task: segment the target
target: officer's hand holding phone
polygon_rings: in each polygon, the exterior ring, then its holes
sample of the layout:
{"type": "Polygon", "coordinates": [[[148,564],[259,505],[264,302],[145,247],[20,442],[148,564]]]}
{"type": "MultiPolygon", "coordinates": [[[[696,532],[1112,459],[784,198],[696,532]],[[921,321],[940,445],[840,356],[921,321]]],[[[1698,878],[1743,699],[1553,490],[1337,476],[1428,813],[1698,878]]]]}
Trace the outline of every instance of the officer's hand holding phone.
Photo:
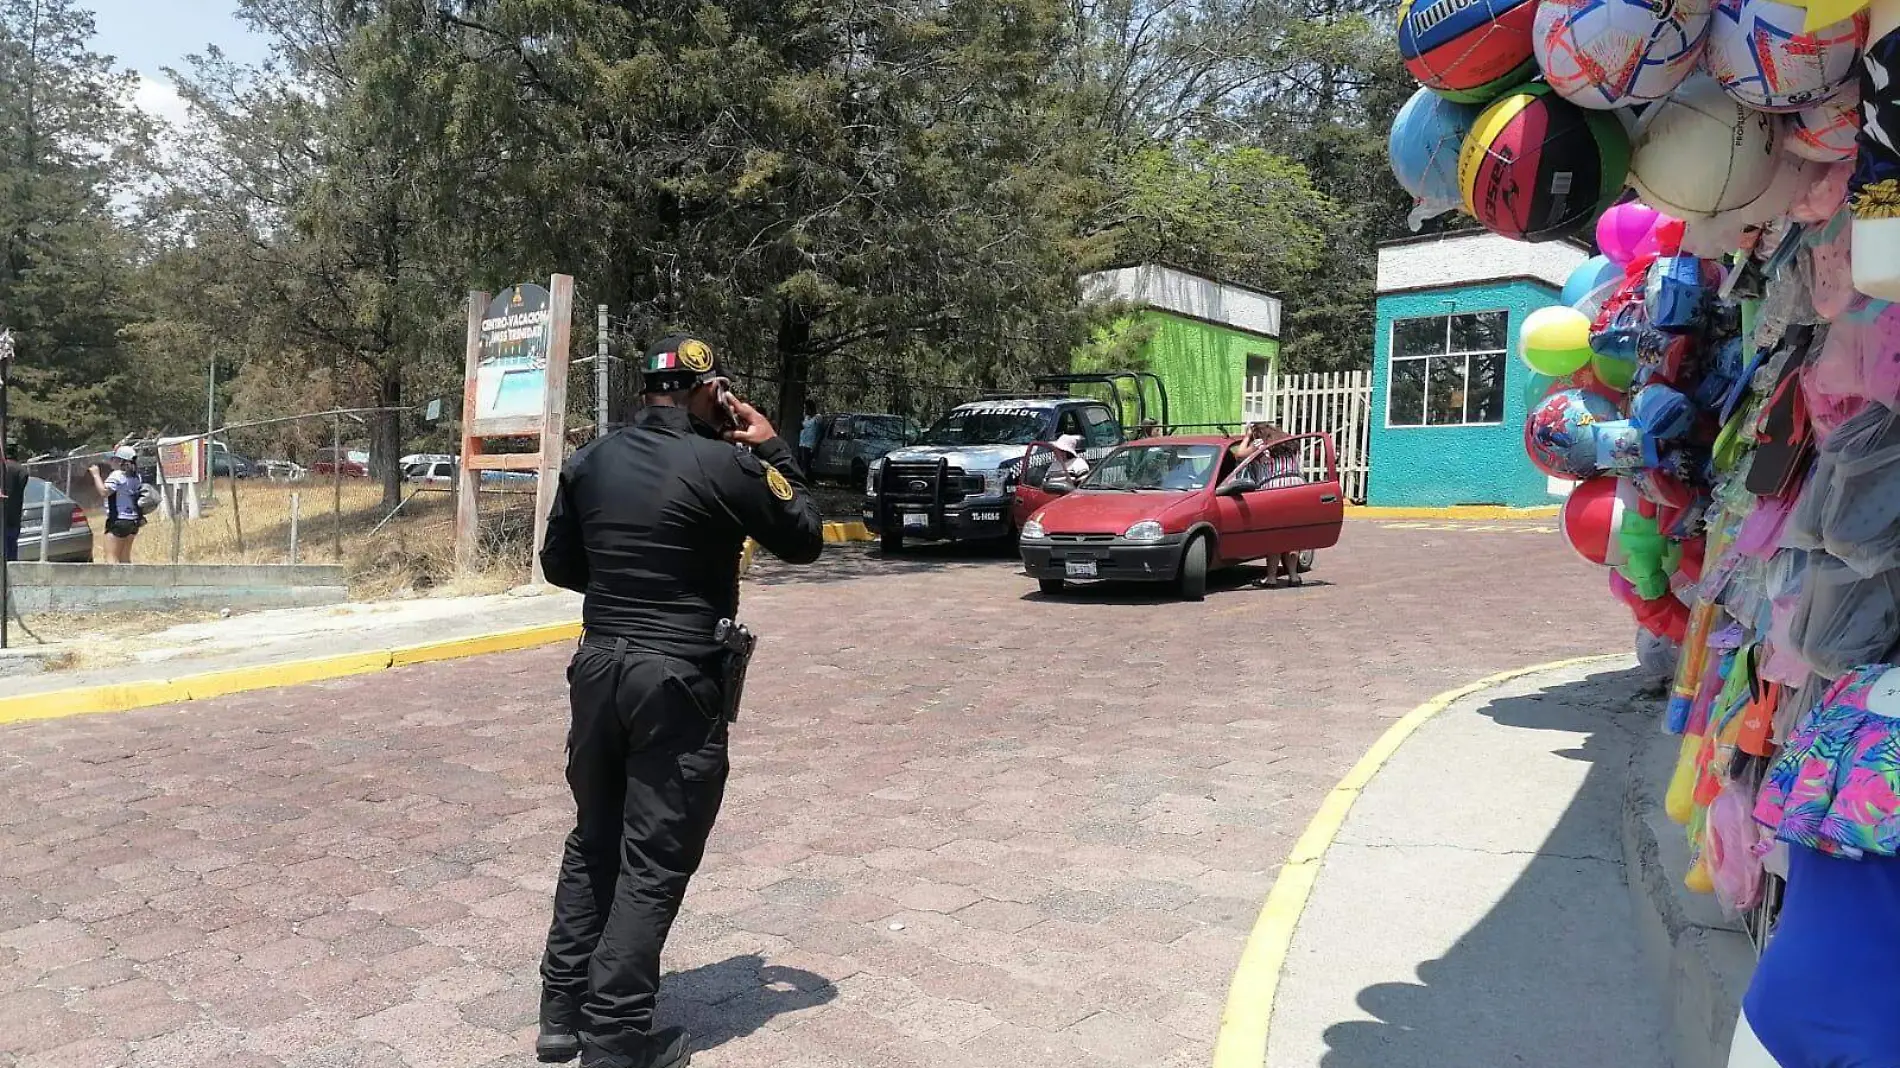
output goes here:
{"type": "Polygon", "coordinates": [[[725,404],[735,427],[725,432],[726,440],[753,446],[761,445],[777,436],[776,430],[765,416],[750,405],[733,394],[727,391],[724,395],[725,404]]]}

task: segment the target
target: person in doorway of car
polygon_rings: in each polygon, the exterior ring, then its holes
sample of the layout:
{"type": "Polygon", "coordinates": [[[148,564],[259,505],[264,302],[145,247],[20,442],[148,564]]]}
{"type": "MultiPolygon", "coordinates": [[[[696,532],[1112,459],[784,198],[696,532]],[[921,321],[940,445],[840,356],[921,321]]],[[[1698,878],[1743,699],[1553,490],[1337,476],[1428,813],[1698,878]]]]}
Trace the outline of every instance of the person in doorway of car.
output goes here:
{"type": "Polygon", "coordinates": [[[741,549],[748,536],[785,561],[800,564],[817,560],[824,544],[819,512],[791,449],[762,414],[732,394],[708,344],[696,337],[673,336],[656,343],[643,358],[645,406],[630,426],[583,446],[564,466],[539,560],[548,582],[583,594],[584,634],[568,669],[571,713],[566,773],[576,806],[576,824],[565,842],[543,962],[538,1057],[547,1063],[581,1058],[582,1068],[677,1068],[690,1058],[689,1038],[681,1028],[653,1028],[662,949],[714,825],[728,777],[728,705],[718,624],[737,617],[741,549]]]}
{"type": "Polygon", "coordinates": [[[111,456],[116,469],[103,478],[100,473],[105,464],[89,467],[95,487],[101,498],[105,512],[106,544],[105,556],[108,563],[131,564],[134,541],[145,520],[138,507],[140,491],[144,483],[137,469],[137,451],[130,446],[119,446],[111,456]]]}
{"type": "Polygon", "coordinates": [[[1078,435],[1068,434],[1057,437],[1051,444],[1054,452],[1054,459],[1044,484],[1057,484],[1073,490],[1090,471],[1088,463],[1080,454],[1083,447],[1082,439],[1078,435]]]}
{"type": "MultiPolygon", "coordinates": [[[[1293,436],[1268,425],[1258,439],[1252,455],[1252,472],[1259,489],[1272,489],[1305,484],[1299,446],[1293,436]]],[[[1264,582],[1270,584],[1283,578],[1286,585],[1300,587],[1304,583],[1299,568],[1299,553],[1285,552],[1268,558],[1269,574],[1264,582]]]]}
{"type": "Polygon", "coordinates": [[[0,490],[4,490],[4,559],[9,562],[19,560],[18,549],[24,513],[24,502],[28,481],[28,473],[24,465],[13,458],[10,446],[4,461],[4,474],[0,481],[0,490]]]}

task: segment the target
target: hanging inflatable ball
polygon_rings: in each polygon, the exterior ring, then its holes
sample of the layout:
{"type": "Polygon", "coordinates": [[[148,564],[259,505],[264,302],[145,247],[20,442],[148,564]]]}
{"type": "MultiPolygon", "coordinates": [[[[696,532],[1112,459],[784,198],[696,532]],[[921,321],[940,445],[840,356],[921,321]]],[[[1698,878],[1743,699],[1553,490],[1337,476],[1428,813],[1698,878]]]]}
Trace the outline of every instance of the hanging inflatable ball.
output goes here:
{"type": "Polygon", "coordinates": [[[1567,306],[1557,305],[1537,309],[1526,317],[1520,330],[1520,356],[1527,366],[1540,375],[1558,377],[1573,374],[1589,364],[1592,353],[1588,341],[1590,320],[1581,313],[1567,306]]]}
{"type": "Polygon", "coordinates": [[[1851,80],[1846,86],[1826,101],[1793,114],[1786,124],[1782,145],[1786,151],[1802,158],[1821,163],[1844,162],[1855,157],[1857,136],[1861,125],[1859,85],[1851,80]]]}
{"type": "Polygon", "coordinates": [[[1615,264],[1621,266],[1644,254],[1654,254],[1657,249],[1651,237],[1653,231],[1663,216],[1653,208],[1638,201],[1627,201],[1608,208],[1598,219],[1595,226],[1595,241],[1602,254],[1615,264]]]}
{"type": "Polygon", "coordinates": [[[1598,255],[1587,260],[1570,273],[1560,294],[1560,303],[1573,308],[1604,286],[1622,280],[1623,269],[1606,255],[1598,255]]]}
{"type": "Polygon", "coordinates": [[[1630,159],[1629,182],[1647,204],[1681,219],[1703,218],[1748,205],[1766,192],[1777,171],[1775,121],[1769,116],[1731,100],[1711,78],[1697,74],[1672,97],[1656,104],[1630,159]]]}
{"type": "Polygon", "coordinates": [[[1423,87],[1410,98],[1395,118],[1389,140],[1389,155],[1393,171],[1401,187],[1411,194],[1425,217],[1459,209],[1462,201],[1458,183],[1458,163],[1462,145],[1482,109],[1477,105],[1452,102],[1423,87]]]}
{"type": "Polygon", "coordinates": [[[1659,100],[1669,95],[1693,72],[1706,44],[1711,18],[1711,0],[1677,0],[1668,4],[1647,0],[1542,0],[1532,28],[1535,58],[1547,81],[1564,97],[1584,107],[1608,110],[1659,100]]]}
{"type": "Polygon", "coordinates": [[[1572,550],[1589,562],[1600,566],[1621,564],[1622,554],[1617,538],[1625,508],[1623,496],[1618,492],[1620,480],[1614,477],[1596,477],[1580,483],[1572,488],[1562,507],[1559,526],[1561,535],[1572,550]]]}
{"type": "Polygon", "coordinates": [[[1628,168],[1629,144],[1623,126],[1612,114],[1579,108],[1554,93],[1547,85],[1532,83],[1494,102],[1482,113],[1462,149],[1459,178],[1466,211],[1492,231],[1508,237],[1535,241],[1569,235],[1586,227],[1619,194],[1628,168]]]}
{"type": "Polygon", "coordinates": [[[1868,17],[1866,11],[1812,31],[1803,31],[1807,8],[1770,0],[1720,0],[1715,9],[1705,63],[1707,69],[1734,100],[1761,111],[1794,112],[1825,101],[1856,74],[1858,54],[1867,39],[1868,17]]]}
{"type": "Polygon", "coordinates": [[[1535,74],[1531,30],[1537,4],[1534,0],[1404,0],[1399,11],[1399,47],[1408,70],[1420,83],[1451,100],[1464,103],[1486,103],[1535,74]]]}
{"type": "Polygon", "coordinates": [[[1596,429],[1599,425],[1620,420],[1619,414],[1611,400],[1579,388],[1552,391],[1532,408],[1526,420],[1524,432],[1524,450],[1534,466],[1547,475],[1569,479],[1593,478],[1601,472],[1596,465],[1596,429]]]}

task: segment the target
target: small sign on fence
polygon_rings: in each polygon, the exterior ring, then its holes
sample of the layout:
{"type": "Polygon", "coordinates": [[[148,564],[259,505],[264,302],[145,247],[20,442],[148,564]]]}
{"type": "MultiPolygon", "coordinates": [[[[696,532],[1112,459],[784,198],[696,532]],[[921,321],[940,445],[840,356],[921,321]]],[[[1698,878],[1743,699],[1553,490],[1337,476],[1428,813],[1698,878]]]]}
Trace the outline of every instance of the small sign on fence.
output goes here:
{"type": "Polygon", "coordinates": [[[189,437],[160,437],[156,443],[158,479],[162,484],[192,484],[204,482],[209,478],[208,452],[203,436],[189,437]]]}
{"type": "Polygon", "coordinates": [[[522,284],[509,287],[487,304],[480,326],[475,415],[477,422],[506,417],[539,417],[546,392],[548,355],[553,333],[549,290],[535,284],[522,284]]]}

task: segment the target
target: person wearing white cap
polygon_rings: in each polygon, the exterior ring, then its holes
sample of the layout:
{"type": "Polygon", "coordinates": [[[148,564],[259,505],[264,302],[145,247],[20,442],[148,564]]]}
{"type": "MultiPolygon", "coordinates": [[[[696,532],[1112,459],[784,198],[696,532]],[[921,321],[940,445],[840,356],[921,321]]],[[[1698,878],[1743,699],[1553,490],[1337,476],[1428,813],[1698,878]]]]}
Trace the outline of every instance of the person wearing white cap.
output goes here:
{"type": "Polygon", "coordinates": [[[1063,483],[1072,488],[1080,483],[1090,470],[1088,462],[1080,455],[1084,445],[1080,435],[1068,434],[1056,438],[1051,444],[1056,455],[1046,481],[1063,483]]]}
{"type": "Polygon", "coordinates": [[[105,556],[108,563],[131,563],[133,543],[145,520],[138,507],[140,491],[144,484],[137,470],[137,451],[130,446],[122,445],[113,451],[112,460],[116,468],[110,475],[102,478],[100,471],[104,464],[89,468],[96,489],[104,505],[106,537],[105,556]]]}

